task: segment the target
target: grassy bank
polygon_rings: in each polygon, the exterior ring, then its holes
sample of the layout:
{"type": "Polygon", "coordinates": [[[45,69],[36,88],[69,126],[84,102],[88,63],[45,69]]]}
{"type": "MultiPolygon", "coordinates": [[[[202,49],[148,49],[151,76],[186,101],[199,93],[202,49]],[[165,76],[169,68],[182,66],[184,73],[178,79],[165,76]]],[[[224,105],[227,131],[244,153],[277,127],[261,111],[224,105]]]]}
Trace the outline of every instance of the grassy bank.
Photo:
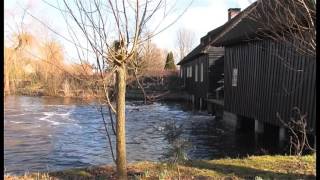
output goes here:
{"type": "MultiPolygon", "coordinates": [[[[185,165],[173,166],[165,163],[141,162],[129,164],[128,171],[130,179],[180,179],[206,179],[316,179],[316,155],[309,155],[300,157],[294,156],[252,156],[241,159],[233,159],[229,158],[214,160],[200,160],[187,162],[185,165]]],[[[5,179],[9,180],[18,179],[115,179],[115,169],[111,166],[100,166],[98,167],[93,167],[73,169],[57,172],[52,172],[45,174],[40,174],[36,173],[18,177],[9,176],[5,176],[5,179]]]]}

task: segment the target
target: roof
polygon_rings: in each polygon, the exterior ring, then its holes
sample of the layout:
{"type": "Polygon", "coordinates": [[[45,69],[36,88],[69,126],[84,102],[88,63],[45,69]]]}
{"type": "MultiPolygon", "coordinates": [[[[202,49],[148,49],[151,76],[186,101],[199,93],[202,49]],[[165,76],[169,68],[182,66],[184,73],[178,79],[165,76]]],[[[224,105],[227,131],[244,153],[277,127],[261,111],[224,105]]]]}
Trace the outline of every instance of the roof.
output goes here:
{"type": "MultiPolygon", "coordinates": [[[[286,6],[279,6],[277,0],[268,0],[269,5],[264,5],[263,0],[258,0],[243,11],[247,11],[239,21],[229,30],[224,33],[213,41],[212,44],[214,46],[223,46],[245,41],[265,38],[268,33],[280,32],[284,30],[288,27],[284,24],[289,20],[285,18],[287,18],[288,10],[295,13],[295,21],[298,21],[300,23],[305,23],[305,16],[303,11],[296,9],[296,5],[292,4],[286,4],[286,6]],[[275,11],[275,7],[277,10],[275,11]],[[285,23],[278,23],[283,22],[285,23]]],[[[310,7],[309,3],[307,6],[310,7]]]]}
{"type": "Polygon", "coordinates": [[[213,44],[214,42],[229,31],[240,22],[242,18],[246,16],[255,6],[256,2],[252,4],[244,10],[239,13],[238,15],[231,19],[221,26],[207,33],[207,35],[201,38],[201,43],[195,48],[185,57],[177,64],[181,65],[191,61],[195,58],[198,57],[203,54],[207,53],[208,48],[213,45],[214,46],[221,46],[219,45],[213,44]]]}
{"type": "Polygon", "coordinates": [[[223,25],[207,33],[207,35],[201,38],[201,41],[199,45],[195,48],[186,56],[177,64],[180,65],[181,65],[186,63],[197,57],[198,57],[203,54],[207,53],[206,51],[208,46],[210,46],[210,42],[211,38],[215,36],[220,33],[223,29],[225,25],[223,25]]]}
{"type": "Polygon", "coordinates": [[[240,37],[247,36],[249,35],[247,34],[252,32],[257,29],[252,27],[255,25],[249,20],[248,15],[249,14],[256,8],[257,4],[258,1],[256,1],[242,11],[236,16],[232,19],[234,19],[234,21],[229,23],[229,24],[224,31],[217,36],[212,42],[211,40],[211,45],[216,46],[223,46],[224,44],[220,42],[232,39],[233,40],[240,37]],[[241,27],[241,29],[240,30],[237,28],[241,27]]]}
{"type": "Polygon", "coordinates": [[[200,56],[202,53],[203,48],[204,50],[204,45],[203,45],[200,43],[197,47],[193,49],[190,53],[181,60],[177,65],[181,65],[186,63],[190,61],[193,58],[200,56]]]}

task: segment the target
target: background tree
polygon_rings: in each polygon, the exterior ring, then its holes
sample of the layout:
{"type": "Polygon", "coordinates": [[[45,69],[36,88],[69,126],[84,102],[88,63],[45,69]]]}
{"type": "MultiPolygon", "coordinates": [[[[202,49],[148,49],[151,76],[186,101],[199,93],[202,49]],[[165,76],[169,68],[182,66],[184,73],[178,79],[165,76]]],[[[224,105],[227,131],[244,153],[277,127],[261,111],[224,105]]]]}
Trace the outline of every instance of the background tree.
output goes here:
{"type": "Polygon", "coordinates": [[[24,68],[27,64],[28,57],[24,50],[26,50],[32,46],[34,39],[34,38],[30,33],[24,32],[16,33],[18,34],[13,35],[13,46],[15,47],[5,47],[4,60],[5,71],[4,72],[5,83],[4,88],[6,94],[14,93],[16,89],[17,83],[25,79],[26,78],[26,74],[24,70],[24,68]]]}
{"type": "Polygon", "coordinates": [[[41,63],[41,72],[39,72],[43,75],[41,77],[43,78],[42,82],[44,82],[44,85],[49,95],[56,95],[58,92],[63,81],[63,76],[62,78],[63,73],[64,61],[64,54],[61,45],[57,42],[53,40],[50,40],[46,42],[41,46],[42,57],[43,63],[41,63]]]}
{"type": "Polygon", "coordinates": [[[164,51],[160,48],[157,47],[156,44],[152,43],[150,38],[149,40],[148,40],[142,44],[141,48],[142,48],[139,54],[139,58],[142,58],[138,61],[139,63],[139,75],[142,76],[147,76],[156,75],[153,73],[156,73],[164,69],[165,63],[165,56],[164,51]]]}
{"type": "MultiPolygon", "coordinates": [[[[154,44],[151,41],[151,39],[148,39],[140,45],[135,56],[136,60],[129,64],[129,70],[130,68],[132,73],[130,75],[130,70],[129,73],[129,78],[130,78],[129,83],[134,85],[136,81],[139,88],[142,92],[144,96],[144,102],[146,105],[148,100],[150,101],[151,99],[147,93],[144,88],[144,80],[147,79],[152,79],[152,81],[156,82],[156,80],[152,77],[159,77],[163,74],[161,72],[163,71],[165,62],[164,61],[164,54],[163,50],[159,48],[154,44]]],[[[147,35],[151,35],[149,34],[147,33],[147,35]]]]}
{"type": "Polygon", "coordinates": [[[183,28],[182,28],[177,31],[177,36],[176,43],[178,47],[178,56],[179,60],[181,60],[191,51],[194,46],[195,42],[195,33],[187,29],[183,28]]]}
{"type": "Polygon", "coordinates": [[[176,66],[174,62],[173,54],[174,53],[170,52],[167,54],[166,63],[164,69],[167,70],[176,70],[176,66]]]}

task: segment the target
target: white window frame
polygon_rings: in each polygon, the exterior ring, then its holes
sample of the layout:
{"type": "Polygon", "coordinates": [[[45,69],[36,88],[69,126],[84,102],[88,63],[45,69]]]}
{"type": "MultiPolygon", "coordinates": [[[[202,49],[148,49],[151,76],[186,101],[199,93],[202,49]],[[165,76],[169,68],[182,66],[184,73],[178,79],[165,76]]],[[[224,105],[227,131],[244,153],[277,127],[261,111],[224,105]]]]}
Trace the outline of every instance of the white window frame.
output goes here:
{"type": "Polygon", "coordinates": [[[187,70],[186,75],[187,79],[189,76],[189,67],[186,67],[186,72],[187,70]]]}
{"type": "Polygon", "coordinates": [[[203,82],[204,72],[204,66],[203,68],[204,64],[205,63],[201,63],[200,70],[200,74],[201,72],[200,77],[200,81],[203,82]]]}
{"type": "Polygon", "coordinates": [[[232,86],[235,87],[237,86],[238,73],[238,69],[237,68],[233,68],[232,79],[232,86]]]}
{"type": "Polygon", "coordinates": [[[198,64],[195,64],[195,82],[199,81],[198,80],[198,64]]]}
{"type": "Polygon", "coordinates": [[[187,69],[187,76],[188,78],[192,77],[192,66],[188,66],[187,69]]]}
{"type": "Polygon", "coordinates": [[[190,74],[190,70],[189,65],[187,68],[186,66],[187,74],[187,78],[189,78],[190,74]]]}

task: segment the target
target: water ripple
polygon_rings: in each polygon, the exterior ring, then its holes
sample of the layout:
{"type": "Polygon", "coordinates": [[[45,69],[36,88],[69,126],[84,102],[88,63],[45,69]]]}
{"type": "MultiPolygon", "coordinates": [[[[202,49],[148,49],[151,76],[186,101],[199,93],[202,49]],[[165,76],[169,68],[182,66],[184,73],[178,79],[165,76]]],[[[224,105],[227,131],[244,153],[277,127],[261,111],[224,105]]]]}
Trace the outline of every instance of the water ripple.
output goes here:
{"type": "MultiPolygon", "coordinates": [[[[95,104],[87,105],[77,101],[67,101],[63,98],[10,96],[6,96],[5,101],[4,132],[4,164],[7,172],[11,173],[20,174],[26,171],[38,171],[59,170],[76,167],[82,167],[90,165],[99,165],[112,163],[110,148],[107,141],[103,122],[100,113],[92,106],[95,104]]],[[[174,120],[179,124],[183,124],[184,129],[183,136],[189,140],[193,146],[188,155],[192,158],[209,158],[222,156],[226,154],[235,154],[249,148],[247,144],[241,150],[241,146],[235,145],[235,138],[234,133],[231,128],[221,123],[215,121],[214,117],[203,113],[194,113],[187,111],[182,105],[175,103],[156,103],[149,105],[143,105],[141,102],[135,101],[133,102],[127,102],[126,107],[127,114],[126,125],[127,153],[128,162],[133,162],[141,160],[147,160],[156,161],[161,159],[170,146],[165,139],[163,132],[166,123],[174,120]]],[[[108,125],[111,124],[109,117],[105,115],[108,125]]],[[[112,135],[112,144],[115,145],[115,139],[112,135]]]]}

